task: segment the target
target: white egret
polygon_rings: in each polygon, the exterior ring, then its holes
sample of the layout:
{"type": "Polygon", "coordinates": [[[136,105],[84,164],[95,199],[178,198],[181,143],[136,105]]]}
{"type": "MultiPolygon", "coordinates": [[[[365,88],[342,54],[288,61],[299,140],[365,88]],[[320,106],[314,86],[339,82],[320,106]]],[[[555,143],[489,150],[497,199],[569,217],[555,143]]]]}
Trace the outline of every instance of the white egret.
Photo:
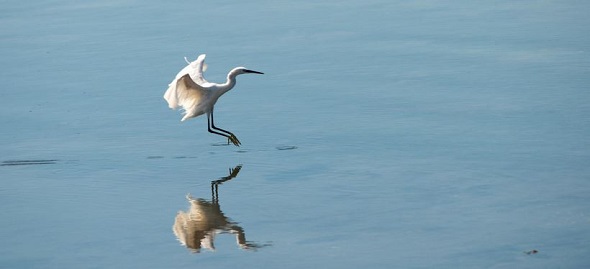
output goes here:
{"type": "Polygon", "coordinates": [[[184,108],[184,116],[181,121],[196,117],[206,113],[208,118],[208,131],[228,138],[228,145],[230,141],[238,147],[241,143],[233,133],[215,126],[213,116],[214,106],[220,96],[232,89],[236,83],[236,76],[249,73],[260,74],[264,74],[261,72],[250,70],[243,67],[237,67],[233,69],[228,73],[226,82],[221,84],[208,82],[204,79],[203,74],[207,67],[204,61],[206,55],[201,53],[195,61],[190,62],[185,58],[188,65],[179,72],[169,86],[164,95],[164,99],[168,102],[169,107],[173,109],[180,107],[184,108]]]}

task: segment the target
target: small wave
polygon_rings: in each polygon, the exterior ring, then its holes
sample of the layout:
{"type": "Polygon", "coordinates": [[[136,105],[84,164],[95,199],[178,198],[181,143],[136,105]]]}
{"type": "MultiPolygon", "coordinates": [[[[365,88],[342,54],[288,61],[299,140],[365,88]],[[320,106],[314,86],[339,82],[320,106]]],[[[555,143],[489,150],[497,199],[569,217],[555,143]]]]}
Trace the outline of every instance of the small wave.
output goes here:
{"type": "Polygon", "coordinates": [[[11,160],[3,161],[0,165],[1,166],[8,166],[27,165],[33,165],[50,164],[54,164],[60,160],[49,159],[51,160],[11,160]]]}
{"type": "Polygon", "coordinates": [[[275,148],[278,150],[293,150],[299,148],[296,146],[279,146],[275,148]]]}

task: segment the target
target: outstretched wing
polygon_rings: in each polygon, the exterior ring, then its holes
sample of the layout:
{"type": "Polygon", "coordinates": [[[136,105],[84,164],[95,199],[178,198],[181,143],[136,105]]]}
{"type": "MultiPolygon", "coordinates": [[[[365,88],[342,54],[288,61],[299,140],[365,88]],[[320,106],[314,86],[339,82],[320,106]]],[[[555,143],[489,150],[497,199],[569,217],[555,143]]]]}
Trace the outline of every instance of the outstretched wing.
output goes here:
{"type": "Polygon", "coordinates": [[[168,102],[170,108],[174,109],[178,108],[179,104],[176,91],[177,83],[183,75],[189,74],[192,80],[196,83],[204,86],[207,82],[203,77],[203,72],[206,68],[204,61],[206,54],[202,54],[197,57],[196,61],[190,62],[185,58],[188,64],[177,74],[173,81],[169,84],[169,88],[167,90],[164,95],[164,99],[168,102]]]}
{"type": "Polygon", "coordinates": [[[191,77],[197,84],[202,85],[203,85],[209,82],[204,79],[203,73],[207,70],[207,66],[204,62],[206,55],[207,54],[202,54],[198,56],[198,57],[195,61],[190,64],[190,65],[195,66],[194,67],[191,73],[189,73],[191,77]]]}
{"type": "Polygon", "coordinates": [[[177,75],[175,79],[176,80],[181,79],[179,78],[185,75],[185,74],[189,74],[191,78],[194,82],[198,84],[203,85],[208,82],[204,79],[203,72],[207,69],[207,65],[204,62],[206,55],[207,54],[202,54],[198,56],[196,60],[192,62],[188,62],[188,61],[185,56],[185,60],[187,61],[188,65],[181,70],[177,75]]]}
{"type": "Polygon", "coordinates": [[[182,120],[203,114],[195,111],[200,102],[202,101],[206,94],[206,90],[201,86],[194,82],[191,78],[189,74],[185,74],[185,75],[179,78],[175,83],[171,83],[163,98],[167,101],[170,108],[174,109],[181,107],[186,111],[186,115],[182,120]]]}

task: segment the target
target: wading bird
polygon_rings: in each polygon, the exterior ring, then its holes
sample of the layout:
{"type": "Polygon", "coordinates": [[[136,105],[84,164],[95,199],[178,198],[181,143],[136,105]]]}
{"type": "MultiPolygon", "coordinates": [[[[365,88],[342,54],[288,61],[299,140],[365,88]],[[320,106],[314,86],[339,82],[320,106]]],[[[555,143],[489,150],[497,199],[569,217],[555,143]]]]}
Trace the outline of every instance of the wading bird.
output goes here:
{"type": "Polygon", "coordinates": [[[188,65],[179,72],[169,86],[164,95],[164,99],[168,102],[169,107],[173,109],[180,107],[184,108],[184,116],[181,121],[196,117],[206,113],[208,118],[208,131],[228,138],[228,144],[231,142],[238,147],[241,143],[233,133],[215,126],[213,116],[214,106],[220,96],[232,89],[236,83],[236,76],[249,73],[258,74],[264,74],[261,72],[250,70],[243,67],[237,67],[228,72],[226,83],[212,83],[205,80],[203,74],[207,67],[204,61],[206,55],[201,53],[195,61],[190,62],[185,58],[188,65]]]}

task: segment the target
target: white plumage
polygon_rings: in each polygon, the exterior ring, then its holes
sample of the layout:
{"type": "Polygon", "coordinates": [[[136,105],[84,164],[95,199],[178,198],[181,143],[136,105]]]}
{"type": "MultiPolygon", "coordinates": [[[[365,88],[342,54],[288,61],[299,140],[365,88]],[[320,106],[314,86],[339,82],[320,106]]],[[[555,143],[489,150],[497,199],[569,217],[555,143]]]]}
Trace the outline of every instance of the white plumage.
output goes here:
{"type": "Polygon", "coordinates": [[[236,83],[236,76],[249,73],[264,74],[261,72],[250,70],[243,67],[237,67],[233,69],[228,73],[226,82],[221,84],[208,82],[203,76],[203,72],[207,69],[204,61],[206,54],[201,54],[195,61],[191,62],[187,61],[188,65],[181,70],[170,84],[164,95],[164,99],[168,102],[168,106],[173,109],[181,107],[184,111],[184,115],[181,121],[196,117],[206,113],[208,116],[208,131],[228,138],[228,143],[231,142],[238,147],[241,144],[235,135],[228,131],[215,127],[213,119],[213,112],[214,106],[220,96],[233,88],[236,83]]]}

